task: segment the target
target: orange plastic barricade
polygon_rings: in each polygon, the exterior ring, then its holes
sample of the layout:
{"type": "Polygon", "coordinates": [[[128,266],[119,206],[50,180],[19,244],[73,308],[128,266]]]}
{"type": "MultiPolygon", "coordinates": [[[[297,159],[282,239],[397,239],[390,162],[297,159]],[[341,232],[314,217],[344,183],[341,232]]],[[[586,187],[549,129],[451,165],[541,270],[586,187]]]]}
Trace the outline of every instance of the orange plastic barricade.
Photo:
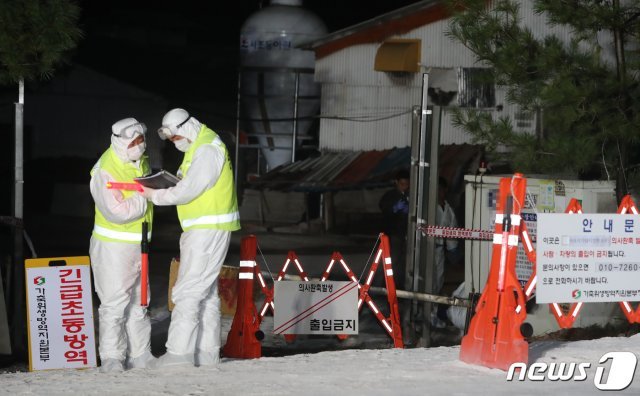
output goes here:
{"type": "MultiPolygon", "coordinates": [[[[262,319],[269,309],[273,315],[274,305],[273,301],[274,291],[274,287],[269,288],[263,278],[258,265],[256,268],[256,273],[260,282],[260,285],[265,296],[264,302],[260,310],[260,318],[262,319]]],[[[281,281],[285,276],[290,264],[295,262],[295,266],[298,271],[301,280],[310,281],[302,266],[298,257],[294,251],[289,251],[285,262],[277,277],[276,281],[281,281]]]]}
{"type": "MultiPolygon", "coordinates": [[[[365,285],[360,285],[358,280],[339,252],[334,252],[328,265],[322,276],[321,281],[326,281],[335,263],[340,263],[350,280],[358,284],[359,291],[358,310],[362,308],[363,302],[366,302],[376,317],[393,341],[395,348],[404,348],[395,284],[393,277],[393,271],[390,250],[389,238],[384,234],[380,234],[380,243],[377,250],[376,257],[369,271],[365,285]],[[387,296],[390,309],[390,313],[389,317],[385,317],[368,294],[376,271],[382,258],[383,264],[383,268],[387,290],[387,296]]],[[[347,335],[339,335],[339,339],[345,339],[347,335]]]]}
{"type": "MultiPolygon", "coordinates": [[[[402,334],[392,266],[388,236],[380,233],[380,242],[375,260],[371,267],[365,284],[361,285],[353,272],[346,263],[339,251],[333,253],[327,268],[320,281],[326,281],[335,263],[340,263],[350,280],[358,284],[359,291],[358,310],[360,310],[365,301],[394,342],[394,347],[403,348],[402,334]],[[375,273],[381,261],[383,261],[383,267],[388,294],[388,300],[390,308],[390,317],[385,317],[368,294],[375,273]]],[[[273,287],[268,287],[261,273],[259,265],[255,264],[255,274],[258,278],[265,300],[258,314],[260,322],[270,309],[272,313],[275,308],[273,297],[274,291],[273,287]]],[[[280,281],[284,279],[287,270],[292,262],[295,266],[302,281],[309,281],[309,277],[303,268],[298,257],[295,252],[289,250],[287,258],[275,281],[280,281]]],[[[284,334],[285,340],[289,342],[296,338],[296,334],[284,334]]],[[[345,339],[347,335],[339,335],[339,339],[345,339]]]]}
{"type": "MultiPolygon", "coordinates": [[[[629,323],[640,323],[640,304],[638,304],[637,308],[634,310],[629,302],[625,301],[619,303],[619,305],[626,317],[629,323]]],[[[633,200],[630,195],[625,195],[621,201],[618,211],[619,214],[623,214],[632,213],[636,215],[639,213],[637,208],[633,200]]]]}
{"type": "MultiPolygon", "coordinates": [[[[273,299],[274,297],[274,285],[270,288],[267,286],[259,267],[256,263],[255,273],[259,280],[262,291],[265,296],[265,299],[259,313],[259,318],[261,322],[269,309],[273,315],[275,307],[273,299]]],[[[297,255],[294,251],[289,251],[286,260],[281,269],[276,280],[274,281],[281,281],[285,276],[290,264],[293,263],[298,271],[300,279],[308,282],[309,280],[308,276],[304,270],[297,255]]],[[[287,342],[291,342],[295,340],[296,336],[295,334],[285,334],[284,337],[287,342]]]]}
{"type": "MultiPolygon", "coordinates": [[[[528,281],[525,286],[525,296],[528,301],[531,298],[537,282],[536,262],[537,258],[536,254],[529,237],[525,223],[522,223],[521,234],[525,251],[529,260],[533,265],[533,270],[528,281]]],[[[550,311],[554,316],[560,328],[566,329],[572,327],[584,303],[572,303],[566,313],[558,303],[549,303],[550,311]]],[[[565,213],[569,214],[578,213],[582,213],[582,207],[578,199],[572,198],[566,208],[565,213]]]]}
{"type": "MultiPolygon", "coordinates": [[[[551,311],[559,325],[563,329],[572,327],[584,303],[580,302],[581,303],[572,303],[569,307],[566,314],[558,303],[549,304],[551,311]]],[[[576,198],[572,198],[566,208],[564,213],[570,214],[579,213],[583,213],[581,204],[576,198]]],[[[535,276],[535,269],[532,275],[535,276]]]]}
{"type": "Polygon", "coordinates": [[[460,359],[468,363],[506,370],[515,362],[528,362],[528,344],[521,332],[521,327],[526,317],[524,293],[517,278],[515,268],[521,221],[520,213],[525,201],[526,181],[522,174],[516,173],[513,177],[501,179],[494,234],[491,266],[486,285],[477,305],[475,314],[470,323],[468,334],[462,338],[460,359]]]}
{"type": "MultiPolygon", "coordinates": [[[[566,312],[562,308],[559,303],[553,303],[549,304],[551,313],[553,314],[560,328],[566,329],[572,327],[583,305],[583,302],[571,304],[566,312]]],[[[527,255],[529,259],[534,265],[532,273],[525,287],[525,295],[527,299],[531,298],[537,282],[537,277],[535,265],[536,261],[535,251],[530,242],[524,244],[527,255]]],[[[624,301],[618,303],[629,323],[640,323],[640,305],[634,310],[629,302],[624,301]]],[[[618,214],[624,214],[628,213],[639,214],[638,210],[630,195],[623,196],[623,198],[617,211],[618,214]]],[[[579,213],[583,213],[581,205],[577,199],[572,198],[564,212],[568,214],[579,213]]],[[[526,227],[523,222],[521,233],[526,234],[526,227]]],[[[524,234],[522,239],[527,242],[524,234]]]]}
{"type": "Polygon", "coordinates": [[[256,266],[256,257],[257,241],[255,235],[250,235],[243,238],[241,243],[240,262],[240,270],[238,276],[238,287],[236,312],[223,351],[224,356],[235,358],[257,358],[261,357],[261,346],[260,342],[263,338],[264,334],[260,330],[260,319],[253,301],[253,283],[254,273],[256,266]]]}

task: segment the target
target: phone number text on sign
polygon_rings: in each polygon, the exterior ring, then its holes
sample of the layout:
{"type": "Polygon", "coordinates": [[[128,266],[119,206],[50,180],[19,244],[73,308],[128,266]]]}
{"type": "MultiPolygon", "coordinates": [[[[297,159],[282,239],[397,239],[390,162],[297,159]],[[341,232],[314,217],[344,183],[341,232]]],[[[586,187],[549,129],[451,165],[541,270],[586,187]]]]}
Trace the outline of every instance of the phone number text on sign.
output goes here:
{"type": "Polygon", "coordinates": [[[538,213],[537,268],[537,303],[602,302],[640,301],[640,219],[637,215],[605,214],[572,214],[538,213]]]}

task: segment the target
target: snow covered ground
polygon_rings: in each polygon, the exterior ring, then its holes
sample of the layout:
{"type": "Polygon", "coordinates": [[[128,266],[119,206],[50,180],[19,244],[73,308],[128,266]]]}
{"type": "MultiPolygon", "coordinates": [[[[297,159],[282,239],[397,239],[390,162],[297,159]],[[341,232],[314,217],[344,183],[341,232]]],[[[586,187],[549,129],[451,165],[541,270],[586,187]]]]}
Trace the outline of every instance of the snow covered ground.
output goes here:
{"type": "MultiPolygon", "coordinates": [[[[0,369],[0,395],[201,395],[325,395],[330,396],[351,395],[538,395],[546,393],[550,396],[604,394],[594,384],[596,369],[601,366],[609,368],[611,364],[598,364],[604,353],[616,351],[632,352],[640,359],[640,334],[627,338],[604,338],[600,340],[568,342],[539,341],[530,345],[530,362],[567,363],[589,363],[585,381],[506,381],[507,372],[466,364],[458,360],[459,347],[421,348],[399,350],[390,348],[390,340],[370,313],[360,315],[360,335],[349,339],[347,345],[340,345],[333,336],[301,340],[300,344],[287,346],[282,339],[269,333],[268,329],[273,326],[268,316],[262,328],[268,334],[262,345],[287,354],[303,350],[333,350],[311,354],[306,353],[277,357],[265,357],[253,360],[236,360],[225,358],[217,368],[178,368],[155,371],[140,369],[118,374],[100,374],[97,369],[24,373],[24,366],[12,369],[0,369]]],[[[155,354],[163,353],[169,319],[166,307],[169,263],[177,248],[177,232],[157,233],[153,230],[157,242],[152,258],[152,346],[155,354]]],[[[318,241],[314,238],[273,235],[260,235],[259,240],[272,271],[277,273],[287,253],[280,250],[279,245],[297,249],[305,268],[311,277],[322,273],[332,250],[342,250],[353,245],[353,241],[337,239],[318,241]]],[[[370,246],[357,251],[353,248],[344,257],[357,275],[369,258],[370,246]]],[[[620,394],[640,395],[640,370],[636,370],[632,384],[620,394]]],[[[229,263],[238,263],[238,246],[230,251],[229,263]]],[[[231,318],[223,318],[223,343],[228,332],[231,318]]]]}
{"type": "MultiPolygon", "coordinates": [[[[596,369],[602,366],[607,374],[612,363],[598,364],[601,357],[607,352],[624,351],[640,356],[640,333],[631,337],[604,338],[596,340],[569,342],[535,342],[530,347],[530,362],[563,363],[590,363],[585,381],[551,381],[547,378],[542,383],[529,380],[508,382],[504,371],[466,364],[458,360],[459,347],[400,349],[357,349],[245,360],[224,359],[216,368],[177,368],[155,371],[140,369],[118,374],[101,374],[95,369],[80,371],[71,370],[27,373],[23,372],[6,372],[0,375],[0,393],[18,395],[158,395],[347,395],[541,395],[587,395],[604,393],[594,385],[596,369]]],[[[620,394],[640,395],[640,375],[636,369],[632,384],[620,394]]]]}

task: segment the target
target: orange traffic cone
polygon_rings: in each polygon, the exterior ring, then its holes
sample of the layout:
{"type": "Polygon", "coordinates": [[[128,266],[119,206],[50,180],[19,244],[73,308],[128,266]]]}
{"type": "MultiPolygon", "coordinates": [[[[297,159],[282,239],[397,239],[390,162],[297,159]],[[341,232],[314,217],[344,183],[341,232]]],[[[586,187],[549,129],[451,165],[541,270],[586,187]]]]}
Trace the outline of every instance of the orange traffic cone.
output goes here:
{"type": "Polygon", "coordinates": [[[253,280],[256,263],[255,263],[257,244],[257,240],[253,234],[243,238],[241,243],[240,262],[240,271],[238,277],[238,287],[236,312],[223,351],[224,356],[235,358],[243,358],[248,359],[261,357],[261,346],[260,341],[264,338],[264,334],[260,329],[260,319],[253,300],[253,280]]]}

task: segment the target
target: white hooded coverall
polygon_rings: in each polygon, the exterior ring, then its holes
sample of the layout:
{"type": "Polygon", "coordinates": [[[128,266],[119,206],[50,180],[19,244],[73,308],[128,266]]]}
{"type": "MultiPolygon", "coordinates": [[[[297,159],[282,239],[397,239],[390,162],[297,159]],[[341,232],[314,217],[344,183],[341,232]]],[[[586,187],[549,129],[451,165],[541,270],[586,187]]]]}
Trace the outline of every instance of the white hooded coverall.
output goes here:
{"type": "MultiPolygon", "coordinates": [[[[150,351],[150,338],[151,324],[146,308],[140,305],[140,286],[141,252],[140,243],[133,243],[106,241],[92,235],[90,243],[91,264],[96,291],[100,300],[99,315],[99,354],[102,360],[111,359],[123,361],[127,358],[135,359],[150,351]]],[[[133,194],[125,199],[121,191],[107,189],[107,181],[131,182],[122,180],[115,180],[106,170],[98,168],[91,177],[90,190],[96,206],[109,222],[123,224],[137,220],[144,216],[147,208],[147,200],[138,194],[133,194]]],[[[119,159],[124,162],[131,162],[127,156],[127,146],[130,142],[112,135],[112,147],[119,159]]],[[[140,168],[140,160],[132,163],[140,168]]]]}
{"type": "MultiPolygon", "coordinates": [[[[210,228],[184,230],[180,239],[180,265],[176,283],[172,290],[172,300],[175,304],[172,314],[166,346],[168,353],[181,356],[198,365],[204,364],[206,356],[216,361],[220,346],[220,300],[218,294],[218,277],[229,247],[231,235],[230,231],[210,228]]],[[[171,188],[152,191],[149,199],[156,205],[181,205],[189,203],[214,186],[220,177],[225,161],[225,149],[220,146],[208,144],[199,147],[195,152],[187,174],[182,176],[181,181],[171,188]]],[[[193,141],[202,125],[192,117],[182,129],[193,141]]]]}
{"type": "MultiPolygon", "coordinates": [[[[439,293],[444,285],[445,250],[449,251],[457,248],[459,242],[455,239],[450,239],[436,238],[435,257],[435,267],[436,275],[434,279],[434,293],[439,293]]],[[[455,214],[447,201],[445,201],[444,208],[439,204],[437,205],[436,216],[436,225],[443,227],[457,227],[457,222],[455,214]]]]}

